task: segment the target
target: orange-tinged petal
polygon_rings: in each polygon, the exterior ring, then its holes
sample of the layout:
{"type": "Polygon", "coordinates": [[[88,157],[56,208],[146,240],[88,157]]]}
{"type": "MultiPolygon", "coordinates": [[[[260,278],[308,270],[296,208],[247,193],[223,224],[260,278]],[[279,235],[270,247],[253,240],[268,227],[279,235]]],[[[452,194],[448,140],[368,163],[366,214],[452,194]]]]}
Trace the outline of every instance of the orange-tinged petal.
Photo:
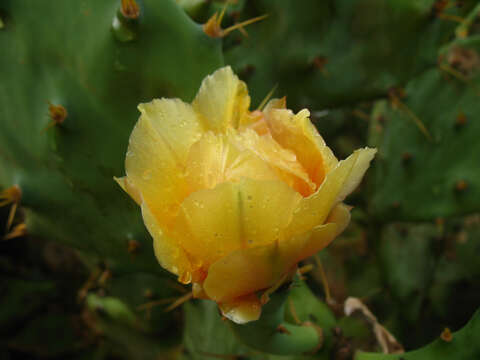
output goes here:
{"type": "Polygon", "coordinates": [[[255,294],[252,294],[236,299],[230,302],[218,304],[223,315],[232,321],[238,324],[242,324],[259,319],[261,312],[261,304],[258,298],[255,294]]]}
{"type": "Polygon", "coordinates": [[[245,120],[241,123],[239,129],[242,131],[247,128],[251,128],[260,135],[264,135],[269,133],[269,129],[265,120],[265,113],[273,109],[284,109],[286,106],[286,98],[284,97],[280,99],[272,99],[265,105],[263,112],[261,108],[260,108],[251,112],[249,112],[247,116],[242,119],[245,120]]]}
{"type": "Polygon", "coordinates": [[[242,149],[232,142],[232,136],[231,132],[224,134],[214,134],[209,131],[203,135],[201,139],[192,146],[186,164],[186,180],[188,184],[190,192],[205,189],[213,189],[217,184],[225,182],[237,182],[244,177],[257,180],[275,180],[279,179],[276,172],[264,161],[251,151],[242,149]]]}
{"type": "Polygon", "coordinates": [[[202,262],[201,266],[205,268],[219,259],[238,249],[261,245],[280,239],[283,235],[282,231],[291,219],[293,209],[300,200],[301,196],[281,181],[259,181],[248,179],[243,179],[237,183],[228,182],[219,185],[213,189],[196,191],[186,198],[182,205],[173,229],[174,235],[190,255],[202,262]]]}
{"type": "Polygon", "coordinates": [[[326,145],[323,139],[309,119],[310,112],[305,109],[295,115],[291,110],[278,108],[283,104],[278,100],[270,104],[265,108],[265,118],[270,131],[273,137],[282,147],[292,150],[296,155],[299,161],[309,174],[311,179],[319,186],[324,179],[325,175],[337,165],[338,161],[331,151],[326,145]]]}
{"type": "Polygon", "coordinates": [[[189,283],[192,275],[192,266],[184,250],[177,241],[165,235],[161,228],[161,227],[156,218],[144,202],[141,207],[142,211],[142,215],[146,226],[153,239],[153,242],[155,255],[161,266],[179,277],[179,281],[183,283],[189,283]]]}
{"type": "Polygon", "coordinates": [[[233,72],[231,68],[228,66],[218,70],[204,79],[199,91],[192,103],[193,107],[210,130],[217,132],[223,132],[229,127],[237,128],[243,121],[242,119],[247,115],[247,111],[250,105],[250,98],[245,83],[239,79],[233,72]]]}
{"type": "Polygon", "coordinates": [[[174,213],[176,209],[187,193],[185,182],[183,178],[185,162],[191,145],[200,138],[203,132],[203,128],[191,106],[177,99],[162,99],[138,106],[142,114],[131,135],[125,163],[127,176],[132,185],[139,191],[143,200],[147,202],[150,209],[159,219],[163,223],[167,223],[174,213]]]}
{"type": "Polygon", "coordinates": [[[318,226],[304,234],[280,241],[276,241],[266,245],[250,248],[235,251],[211,265],[206,279],[203,285],[206,294],[212,299],[218,302],[228,302],[242,296],[270,287],[300,261],[314,254],[329,244],[335,238],[337,225],[332,223],[318,226]]]}
{"type": "Polygon", "coordinates": [[[298,161],[295,153],[290,150],[283,148],[268,134],[261,136],[252,129],[248,129],[238,134],[234,140],[239,147],[250,150],[266,163],[276,170],[279,177],[289,185],[300,193],[305,196],[312,194],[315,190],[316,186],[311,180],[308,174],[298,161]]]}
{"type": "Polygon", "coordinates": [[[265,135],[269,133],[269,130],[267,125],[264,119],[264,115],[261,111],[257,110],[254,111],[249,113],[247,117],[245,117],[245,122],[241,125],[239,129],[240,131],[244,131],[245,129],[249,128],[253,130],[259,135],[265,135]]]}
{"type": "Polygon", "coordinates": [[[345,197],[357,187],[375,154],[377,149],[364,148],[357,150],[345,160],[340,161],[336,167],[327,175],[324,181],[316,193],[307,198],[303,198],[294,211],[294,215],[286,234],[296,235],[307,231],[313,227],[324,222],[334,206],[345,199],[345,197]]]}
{"type": "Polygon", "coordinates": [[[304,242],[303,246],[299,252],[296,261],[296,263],[311,256],[315,254],[329,245],[336,237],[339,233],[340,228],[339,224],[332,222],[317,226],[312,229],[310,237],[306,240],[304,242]]]}

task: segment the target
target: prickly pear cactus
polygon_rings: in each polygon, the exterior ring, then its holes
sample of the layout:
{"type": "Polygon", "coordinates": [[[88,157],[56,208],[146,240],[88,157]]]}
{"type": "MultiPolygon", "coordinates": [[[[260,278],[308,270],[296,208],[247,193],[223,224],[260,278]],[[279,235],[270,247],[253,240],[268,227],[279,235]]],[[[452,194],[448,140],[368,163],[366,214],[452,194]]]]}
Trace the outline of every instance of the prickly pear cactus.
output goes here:
{"type": "MultiPolygon", "coordinates": [[[[432,66],[436,61],[438,47],[447,42],[449,35],[457,26],[455,22],[442,20],[436,16],[438,5],[435,0],[421,1],[411,0],[386,2],[381,0],[345,1],[303,1],[301,7],[290,1],[257,1],[255,6],[247,7],[244,12],[249,17],[264,14],[270,14],[263,25],[250,29],[248,38],[238,37],[225,51],[227,62],[234,64],[236,70],[246,78],[256,94],[258,102],[278,83],[277,94],[288,95],[289,102],[296,107],[308,107],[314,111],[327,107],[347,106],[359,101],[371,100],[386,95],[390,87],[400,85],[432,66]]],[[[449,7],[449,14],[454,15],[466,14],[474,6],[475,1],[465,1],[462,8],[449,7]]]]}
{"type": "Polygon", "coordinates": [[[479,355],[478,327],[480,223],[475,213],[480,211],[478,162],[480,125],[480,5],[478,1],[418,0],[252,1],[162,0],[44,1],[2,0],[0,8],[0,227],[6,229],[0,249],[0,358],[144,359],[207,360],[211,358],[261,360],[354,359],[359,360],[476,359],[479,355]],[[190,290],[175,283],[158,265],[138,208],[115,184],[112,177],[124,174],[123,161],[130,133],[138,117],[137,104],[161,97],[177,97],[190,102],[204,77],[225,64],[230,64],[249,87],[255,107],[272,90],[275,97],[286,95],[292,109],[309,108],[316,126],[341,158],[368,142],[380,151],[366,185],[352,197],[352,222],[348,230],[318,257],[322,260],[293,283],[276,291],[282,301],[265,305],[267,316],[250,325],[233,325],[221,317],[214,302],[188,299],[190,290]],[[408,351],[402,354],[381,354],[382,344],[370,320],[345,314],[344,303],[350,295],[360,298],[408,351]],[[217,12],[221,28],[208,36],[203,26],[217,12]],[[244,28],[238,23],[268,14],[260,23],[244,28]],[[221,32],[233,26],[241,31],[221,32]]]}
{"type": "Polygon", "coordinates": [[[480,197],[479,176],[476,155],[480,150],[477,138],[480,131],[480,125],[476,119],[479,113],[480,81],[480,42],[477,36],[464,40],[455,41],[439,51],[439,64],[408,82],[403,93],[399,96],[393,93],[389,101],[381,101],[377,103],[373,112],[372,143],[378,146],[380,152],[376,170],[372,206],[372,210],[383,217],[406,220],[427,220],[459,214],[467,214],[480,210],[480,197]]]}
{"type": "Polygon", "coordinates": [[[444,331],[437,340],[425,347],[417,350],[398,355],[392,355],[365,353],[360,352],[355,356],[355,360],[412,360],[423,359],[427,360],[440,359],[455,359],[464,360],[478,358],[480,355],[480,349],[472,344],[476,342],[477,336],[480,326],[480,313],[477,311],[467,325],[458,332],[452,333],[448,330],[444,331]]]}
{"type": "Polygon", "coordinates": [[[113,181],[113,176],[121,175],[128,137],[138,116],[136,108],[139,103],[161,96],[192,98],[202,78],[222,64],[220,41],[209,37],[172,1],[142,1],[137,9],[122,8],[120,1],[84,1],[75,5],[60,1],[51,2],[9,1],[0,4],[3,27],[0,33],[0,46],[5,50],[0,60],[2,79],[0,87],[0,184],[4,189],[17,184],[21,191],[21,204],[28,233],[59,241],[94,254],[125,271],[137,270],[160,271],[152,251],[151,241],[144,228],[139,212],[113,181]]]}

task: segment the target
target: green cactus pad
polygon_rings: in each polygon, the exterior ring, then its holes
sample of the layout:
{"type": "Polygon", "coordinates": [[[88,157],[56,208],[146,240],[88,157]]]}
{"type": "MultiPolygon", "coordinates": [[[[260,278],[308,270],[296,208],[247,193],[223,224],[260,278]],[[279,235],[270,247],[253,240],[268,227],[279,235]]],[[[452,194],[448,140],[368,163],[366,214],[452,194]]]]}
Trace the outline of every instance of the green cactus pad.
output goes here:
{"type": "Polygon", "coordinates": [[[452,359],[459,360],[468,360],[480,358],[480,345],[478,341],[478,335],[480,331],[480,310],[478,310],[466,326],[459,331],[452,334],[452,338],[448,340],[448,337],[438,339],[421,349],[401,354],[394,354],[388,355],[384,354],[364,353],[360,352],[355,356],[355,360],[448,360],[452,359]]]}
{"type": "Polygon", "coordinates": [[[120,0],[91,0],[73,3],[63,1],[41,2],[6,0],[0,6],[6,25],[0,33],[0,47],[5,50],[0,59],[2,74],[0,91],[0,186],[6,187],[18,184],[22,191],[22,200],[28,232],[97,254],[100,259],[107,259],[107,266],[124,271],[143,270],[153,272],[161,271],[154,257],[151,242],[142,222],[139,209],[112,179],[124,174],[123,163],[130,133],[139,115],[136,105],[160,97],[179,97],[187,101],[191,100],[204,77],[222,65],[221,41],[205,36],[200,25],[194,23],[173,0],[160,1],[142,0],[139,18],[118,23],[120,0]],[[49,103],[65,107],[67,115],[63,122],[49,127],[53,121],[49,117],[49,103]],[[134,255],[128,252],[128,241],[136,241],[140,244],[134,255]],[[134,31],[134,38],[119,38],[118,31],[134,31]]]}
{"type": "Polygon", "coordinates": [[[479,115],[480,89],[480,56],[477,63],[466,63],[462,54],[480,55],[480,37],[476,36],[464,41],[455,42],[440,54],[440,66],[427,71],[407,84],[405,91],[406,96],[400,100],[403,105],[394,109],[391,102],[382,101],[376,104],[373,114],[371,145],[378,147],[379,151],[374,172],[371,203],[373,212],[384,221],[389,219],[404,220],[430,220],[442,217],[472,213],[480,210],[480,173],[478,163],[480,123],[477,119],[479,115]],[[431,140],[420,130],[416,122],[421,121],[429,133],[431,140]]]}
{"type": "Polygon", "coordinates": [[[227,320],[222,320],[216,305],[213,301],[197,300],[185,304],[186,326],[184,337],[186,352],[184,359],[207,360],[211,357],[222,356],[233,356],[244,357],[254,360],[274,360],[278,359],[291,360],[327,359],[334,344],[331,331],[336,326],[336,321],[331,311],[325,304],[315,297],[304,282],[296,280],[288,291],[284,289],[272,295],[272,299],[262,309],[262,315],[261,320],[242,325],[235,324],[227,320]],[[322,328],[323,335],[319,338],[318,327],[316,331],[312,324],[322,328]],[[288,331],[284,333],[276,327],[281,324],[288,331]]]}
{"type": "MultiPolygon", "coordinates": [[[[237,72],[247,80],[257,104],[277,82],[279,87],[275,94],[288,96],[289,103],[295,107],[308,107],[312,110],[354,103],[358,101],[374,99],[385,95],[390,87],[401,84],[435,63],[437,47],[447,42],[456,25],[455,23],[437,18],[434,12],[435,1],[402,0],[392,1],[375,0],[359,1],[342,0],[338,1],[302,1],[301,6],[288,0],[276,1],[257,1],[244,16],[247,18],[269,13],[268,19],[248,29],[249,37],[243,39],[239,34],[236,42],[231,40],[225,51],[227,62],[233,64],[237,72]]],[[[452,14],[462,14],[472,7],[473,2],[466,2],[461,10],[451,6],[448,12],[452,14]]]]}

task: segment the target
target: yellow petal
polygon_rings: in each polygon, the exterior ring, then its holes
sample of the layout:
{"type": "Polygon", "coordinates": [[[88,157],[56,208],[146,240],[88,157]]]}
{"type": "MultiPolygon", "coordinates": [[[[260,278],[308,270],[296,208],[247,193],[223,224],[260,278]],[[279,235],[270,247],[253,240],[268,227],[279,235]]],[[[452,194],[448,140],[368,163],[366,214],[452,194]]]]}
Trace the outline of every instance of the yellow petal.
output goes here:
{"type": "Polygon", "coordinates": [[[303,246],[299,247],[302,249],[298,252],[297,263],[302,260],[307,258],[315,254],[329,245],[336,237],[339,232],[339,224],[335,223],[327,223],[325,224],[314,227],[309,238],[305,240],[303,246]]]}
{"type": "Polygon", "coordinates": [[[306,197],[315,191],[316,187],[303,167],[298,161],[295,153],[287,149],[283,148],[268,134],[261,136],[252,129],[248,129],[238,134],[235,139],[236,144],[241,148],[247,149],[254,153],[271,167],[275,169],[279,177],[290,186],[306,197]]]}
{"type": "Polygon", "coordinates": [[[283,241],[283,230],[291,220],[293,214],[293,210],[301,200],[301,195],[294,191],[290,187],[279,181],[252,181],[246,180],[239,184],[239,193],[241,193],[241,213],[243,229],[243,235],[246,239],[249,247],[253,246],[257,246],[278,240],[283,241]]]}
{"type": "Polygon", "coordinates": [[[185,162],[191,145],[201,137],[203,130],[191,106],[177,99],[162,99],[138,106],[142,114],[131,135],[125,163],[127,176],[132,185],[141,193],[143,201],[147,202],[150,209],[162,223],[166,223],[175,212],[175,210],[186,195],[186,187],[183,177],[185,162]]]}
{"type": "Polygon", "coordinates": [[[141,103],[138,107],[142,115],[140,120],[144,119],[150,123],[168,150],[178,163],[183,164],[189,151],[190,147],[195,141],[199,139],[204,130],[204,126],[198,118],[190,105],[178,99],[155,99],[148,103],[141,103]]]}
{"type": "Polygon", "coordinates": [[[281,97],[283,98],[274,98],[269,101],[266,105],[264,109],[264,112],[267,113],[272,110],[275,109],[286,109],[286,97],[281,97]]]}
{"type": "Polygon", "coordinates": [[[242,177],[258,180],[279,180],[277,173],[264,161],[251,151],[240,148],[232,142],[232,134],[214,134],[211,132],[206,132],[199,141],[192,146],[187,160],[186,171],[186,178],[189,188],[189,193],[203,189],[212,189],[218,184],[225,182],[238,182],[242,177]]]}
{"type": "Polygon", "coordinates": [[[307,198],[303,198],[294,211],[294,215],[287,231],[289,235],[300,234],[315,226],[324,222],[334,206],[340,202],[357,187],[375,154],[377,149],[364,148],[357,150],[345,160],[339,162],[337,166],[327,175],[324,181],[316,193],[307,198]]]}
{"type": "Polygon", "coordinates": [[[245,249],[240,249],[230,254],[211,265],[203,286],[205,291],[210,298],[218,302],[228,302],[236,298],[270,287],[300,261],[317,252],[329,244],[335,238],[337,225],[332,223],[319,226],[302,235],[261,246],[245,249]]]}
{"type": "Polygon", "coordinates": [[[209,299],[205,292],[204,291],[202,283],[193,282],[192,285],[192,294],[194,298],[199,299],[209,299]]]}
{"type": "Polygon", "coordinates": [[[260,135],[264,135],[269,133],[269,129],[265,120],[265,113],[271,110],[276,109],[284,109],[286,106],[286,98],[284,97],[280,99],[272,99],[265,105],[264,111],[260,108],[248,113],[244,118],[239,128],[242,132],[247,128],[251,128],[260,135]]]}
{"type": "Polygon", "coordinates": [[[153,242],[155,255],[161,266],[179,277],[179,281],[183,283],[190,283],[192,272],[192,266],[185,252],[178,242],[165,235],[160,226],[156,218],[144,202],[141,206],[143,219],[147,228],[153,239],[153,242]]]}
{"type": "Polygon", "coordinates": [[[346,197],[356,189],[362,180],[365,173],[368,169],[377,151],[375,148],[363,148],[355,151],[351,156],[358,154],[357,158],[350,174],[346,178],[341,190],[337,196],[337,201],[339,202],[343,201],[346,197]]]}
{"type": "Polygon", "coordinates": [[[244,324],[248,322],[258,320],[260,316],[261,312],[261,304],[259,300],[255,294],[251,294],[246,296],[227,303],[223,303],[219,304],[219,307],[222,312],[222,315],[234,322],[238,324],[244,324]]]}
{"type": "Polygon", "coordinates": [[[218,70],[204,79],[198,93],[192,103],[193,107],[210,130],[217,132],[223,132],[229,127],[237,128],[242,121],[242,118],[246,116],[250,103],[250,98],[245,83],[239,80],[230,67],[228,66],[218,70]]]}
{"type": "Polygon", "coordinates": [[[181,242],[182,246],[191,256],[202,262],[201,266],[206,269],[210,264],[236,250],[272,242],[282,237],[282,231],[291,219],[293,209],[300,200],[301,196],[281,181],[259,181],[247,179],[243,179],[237,183],[223,183],[213,189],[201,190],[191,194],[182,204],[173,230],[176,238],[181,242]]]}
{"type": "Polygon", "coordinates": [[[283,104],[277,100],[265,108],[265,118],[271,134],[276,141],[285,148],[292,150],[297,156],[299,161],[309,174],[311,179],[318,185],[321,184],[326,174],[332,170],[337,165],[338,161],[326,144],[312,123],[309,118],[310,113],[306,108],[295,115],[291,110],[278,108],[283,104]]]}
{"type": "Polygon", "coordinates": [[[114,177],[114,179],[119,185],[136,203],[140,205],[142,201],[140,192],[136,189],[126,175],[124,177],[117,178],[119,177],[114,177]]]}
{"type": "Polygon", "coordinates": [[[335,223],[337,226],[337,231],[336,236],[343,232],[350,222],[351,216],[350,211],[351,207],[343,203],[339,203],[339,204],[335,206],[329,215],[326,222],[329,223],[335,223]]]}

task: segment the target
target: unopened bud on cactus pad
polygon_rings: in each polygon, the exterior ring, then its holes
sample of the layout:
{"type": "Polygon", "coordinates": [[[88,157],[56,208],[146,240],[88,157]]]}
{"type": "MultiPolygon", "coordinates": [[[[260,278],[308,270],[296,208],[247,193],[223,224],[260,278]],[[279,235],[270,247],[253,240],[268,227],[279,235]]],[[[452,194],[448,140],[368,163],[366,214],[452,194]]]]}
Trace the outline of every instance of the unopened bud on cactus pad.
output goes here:
{"type": "Polygon", "coordinates": [[[310,121],[309,111],[305,109],[296,114],[287,109],[285,99],[273,99],[261,110],[249,111],[250,99],[245,83],[239,80],[230,67],[225,67],[205,78],[193,102],[189,104],[177,99],[157,99],[139,106],[141,115],[131,135],[125,163],[126,176],[117,180],[120,185],[141,207],[144,221],[154,240],[155,254],[162,266],[179,277],[180,283],[193,283],[194,296],[216,301],[225,316],[240,324],[258,319],[261,311],[261,294],[285,279],[294,271],[298,262],[314,254],[329,244],[350,223],[349,207],[341,203],[359,184],[377,150],[366,148],[358,150],[344,160],[339,162],[310,121]]]}

